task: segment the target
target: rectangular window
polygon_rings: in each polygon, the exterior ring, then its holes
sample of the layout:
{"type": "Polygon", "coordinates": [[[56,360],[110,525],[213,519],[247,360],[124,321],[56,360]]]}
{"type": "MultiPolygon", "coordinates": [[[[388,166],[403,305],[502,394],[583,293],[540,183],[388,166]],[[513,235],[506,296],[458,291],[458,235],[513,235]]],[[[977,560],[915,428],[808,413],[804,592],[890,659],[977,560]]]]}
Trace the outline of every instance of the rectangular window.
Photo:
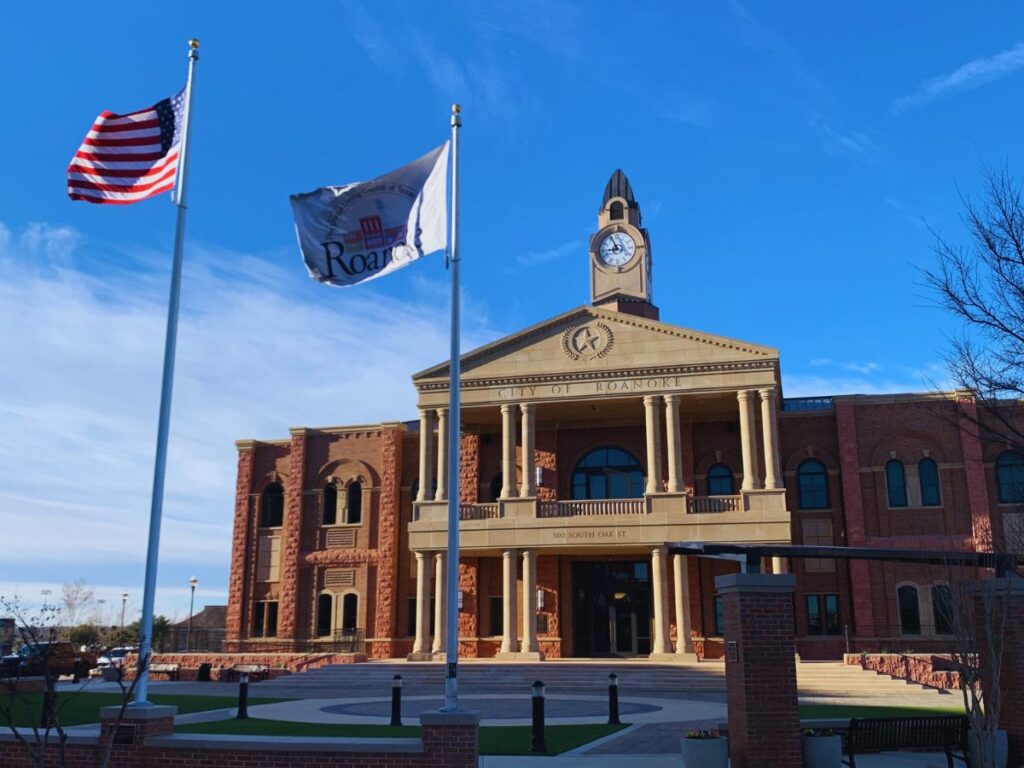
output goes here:
{"type": "Polygon", "coordinates": [[[489,632],[491,636],[499,636],[503,634],[503,598],[500,596],[493,596],[489,598],[489,632]]]}
{"type": "Polygon", "coordinates": [[[837,635],[842,634],[842,628],[839,610],[838,595],[834,594],[824,594],[825,612],[825,633],[831,635],[837,635]]]}
{"type": "Polygon", "coordinates": [[[262,602],[258,602],[254,604],[252,628],[252,637],[264,637],[265,612],[266,604],[262,602]]]}
{"type": "Polygon", "coordinates": [[[260,536],[258,541],[257,554],[257,565],[256,580],[262,582],[274,582],[279,580],[281,536],[260,536]]]}
{"type": "Polygon", "coordinates": [[[714,598],[714,636],[724,636],[725,623],[724,618],[724,608],[721,596],[716,595],[714,598]]]}
{"type": "Polygon", "coordinates": [[[823,634],[820,599],[820,595],[806,595],[807,615],[807,633],[810,635],[819,635],[823,634]]]}
{"type": "Polygon", "coordinates": [[[408,601],[407,631],[406,635],[410,637],[415,637],[416,633],[416,604],[417,602],[415,597],[410,597],[408,601]]]}
{"type": "Polygon", "coordinates": [[[432,597],[430,600],[429,627],[429,632],[432,637],[435,633],[436,605],[436,598],[432,597]]]}
{"type": "Polygon", "coordinates": [[[266,622],[265,637],[277,637],[278,604],[276,601],[266,602],[266,622]]]}
{"type": "MultiPolygon", "coordinates": [[[[834,545],[832,522],[828,519],[804,519],[802,523],[803,544],[810,546],[830,546],[834,545]]],[[[804,565],[806,572],[810,573],[835,572],[835,560],[818,558],[805,558],[804,565]]]]}

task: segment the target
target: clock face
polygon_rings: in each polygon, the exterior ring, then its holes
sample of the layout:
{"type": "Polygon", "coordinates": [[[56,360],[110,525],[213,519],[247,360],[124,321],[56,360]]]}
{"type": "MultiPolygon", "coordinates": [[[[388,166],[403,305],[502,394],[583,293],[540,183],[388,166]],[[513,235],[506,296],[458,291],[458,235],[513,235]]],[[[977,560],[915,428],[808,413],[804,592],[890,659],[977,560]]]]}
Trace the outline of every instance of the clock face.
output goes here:
{"type": "Polygon", "coordinates": [[[636,248],[636,243],[629,234],[622,232],[615,232],[606,236],[601,242],[599,249],[599,256],[604,263],[610,266],[622,266],[632,259],[636,248]]]}

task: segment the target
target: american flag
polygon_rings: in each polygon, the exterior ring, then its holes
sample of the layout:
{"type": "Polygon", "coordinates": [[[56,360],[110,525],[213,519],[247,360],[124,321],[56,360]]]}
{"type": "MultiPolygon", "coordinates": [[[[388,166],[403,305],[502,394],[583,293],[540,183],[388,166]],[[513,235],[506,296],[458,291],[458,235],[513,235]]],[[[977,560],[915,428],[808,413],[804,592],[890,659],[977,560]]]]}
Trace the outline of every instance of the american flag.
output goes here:
{"type": "Polygon", "coordinates": [[[68,167],[68,194],[71,199],[103,204],[130,204],[172,189],[176,180],[180,144],[182,135],[185,94],[184,89],[174,96],[163,100],[151,107],[123,115],[105,111],[99,115],[68,167]]]}

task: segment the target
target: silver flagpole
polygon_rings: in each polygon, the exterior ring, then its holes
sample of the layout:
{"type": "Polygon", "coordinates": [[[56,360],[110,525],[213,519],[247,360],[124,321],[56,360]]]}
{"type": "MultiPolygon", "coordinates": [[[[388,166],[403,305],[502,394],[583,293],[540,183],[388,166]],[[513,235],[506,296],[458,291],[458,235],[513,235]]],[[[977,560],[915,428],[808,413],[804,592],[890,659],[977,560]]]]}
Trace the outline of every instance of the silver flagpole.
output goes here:
{"type": "Polygon", "coordinates": [[[458,236],[459,230],[459,130],[461,126],[460,106],[456,103],[452,108],[451,124],[452,138],[451,239],[451,323],[449,420],[448,483],[448,518],[446,652],[447,669],[445,687],[445,704],[442,711],[453,712],[458,710],[458,694],[457,673],[459,633],[458,619],[459,553],[461,424],[460,403],[460,315],[459,270],[460,261],[458,236]]]}
{"type": "Polygon", "coordinates": [[[188,171],[188,149],[194,69],[198,56],[199,41],[193,38],[189,43],[189,61],[177,188],[171,200],[178,206],[163,367],[163,374],[149,531],[139,649],[135,706],[151,706],[148,697],[148,664],[152,641],[155,594],[164,485],[180,297],[181,273],[185,223],[188,171]]]}

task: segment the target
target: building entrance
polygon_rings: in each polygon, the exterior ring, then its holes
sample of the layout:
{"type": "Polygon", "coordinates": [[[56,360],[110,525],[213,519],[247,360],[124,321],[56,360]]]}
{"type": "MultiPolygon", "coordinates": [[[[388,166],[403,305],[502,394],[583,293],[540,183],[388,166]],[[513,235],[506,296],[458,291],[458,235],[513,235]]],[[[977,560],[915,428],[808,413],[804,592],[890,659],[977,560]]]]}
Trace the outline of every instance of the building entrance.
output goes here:
{"type": "Polygon", "coordinates": [[[651,653],[651,606],[649,564],[643,561],[618,561],[614,562],[577,562],[572,565],[574,605],[573,620],[574,655],[580,657],[645,656],[651,653]]]}

